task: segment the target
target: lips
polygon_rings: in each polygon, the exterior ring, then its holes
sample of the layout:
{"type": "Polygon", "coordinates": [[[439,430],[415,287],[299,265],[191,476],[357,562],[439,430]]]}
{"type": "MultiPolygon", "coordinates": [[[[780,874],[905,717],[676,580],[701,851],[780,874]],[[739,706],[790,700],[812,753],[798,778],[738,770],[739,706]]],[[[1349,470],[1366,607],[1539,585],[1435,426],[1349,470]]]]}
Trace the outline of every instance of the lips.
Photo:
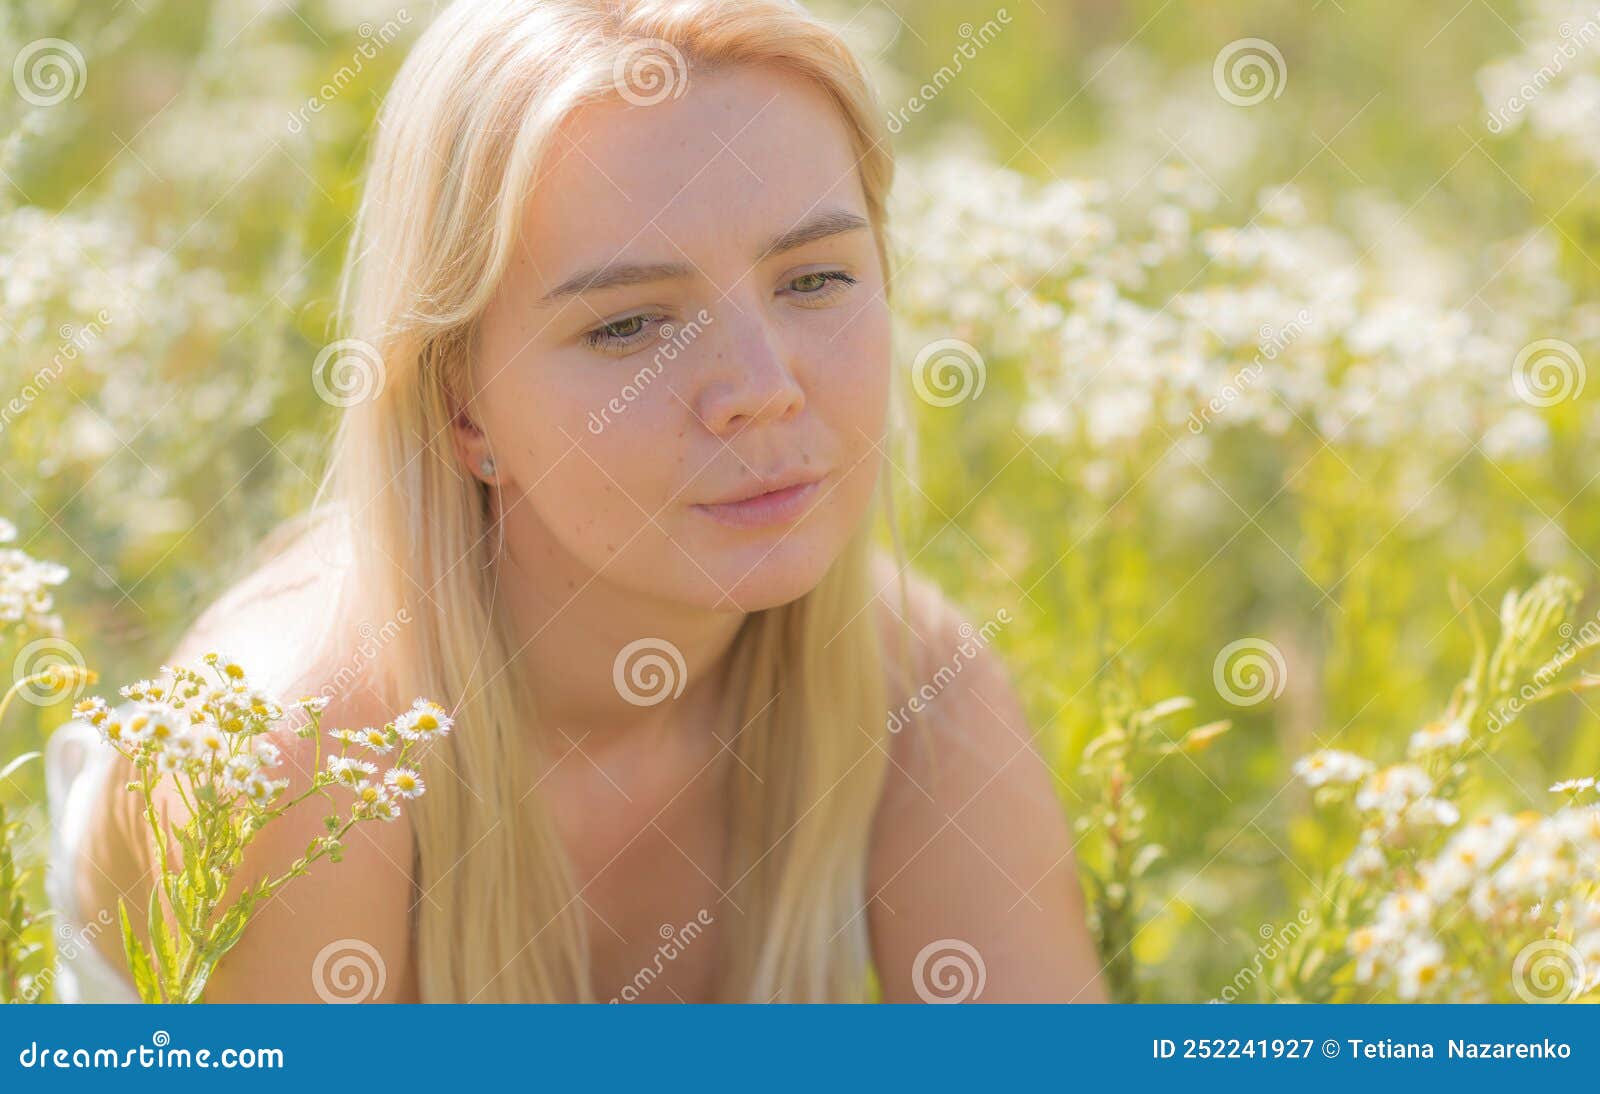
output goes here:
{"type": "Polygon", "coordinates": [[[768,527],[791,523],[807,511],[819,495],[824,477],[811,472],[795,472],[786,475],[774,476],[752,487],[745,487],[722,500],[693,506],[695,510],[727,526],[742,528],[768,527]]]}

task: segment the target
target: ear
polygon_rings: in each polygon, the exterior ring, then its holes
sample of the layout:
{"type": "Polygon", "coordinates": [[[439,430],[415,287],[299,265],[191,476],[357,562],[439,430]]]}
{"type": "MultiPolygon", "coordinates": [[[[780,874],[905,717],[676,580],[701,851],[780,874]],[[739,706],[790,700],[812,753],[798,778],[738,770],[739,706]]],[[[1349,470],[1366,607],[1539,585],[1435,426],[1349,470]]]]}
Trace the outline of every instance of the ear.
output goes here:
{"type": "Polygon", "coordinates": [[[469,408],[452,394],[447,392],[447,398],[452,411],[451,429],[453,446],[463,467],[472,478],[488,481],[479,468],[489,453],[488,437],[472,416],[469,408]]]}

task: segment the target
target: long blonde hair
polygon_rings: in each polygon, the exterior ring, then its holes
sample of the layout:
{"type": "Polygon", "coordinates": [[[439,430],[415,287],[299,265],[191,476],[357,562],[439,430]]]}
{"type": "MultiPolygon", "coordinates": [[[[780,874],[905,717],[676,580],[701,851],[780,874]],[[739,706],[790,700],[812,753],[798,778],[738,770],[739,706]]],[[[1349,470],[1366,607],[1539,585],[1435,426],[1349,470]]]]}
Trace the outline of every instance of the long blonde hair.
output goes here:
{"type": "MultiPolygon", "coordinates": [[[[417,846],[417,949],[421,998],[427,1002],[592,1001],[584,906],[551,818],[533,787],[544,758],[530,752],[537,711],[496,608],[487,487],[462,473],[449,430],[456,394],[465,392],[476,324],[507,263],[548,136],[573,108],[616,93],[616,75],[654,49],[694,71],[733,64],[776,65],[816,81],[833,98],[856,146],[860,178],[888,280],[885,206],[893,170],[882,117],[862,68],[836,32],[794,4],[778,0],[461,0],[443,13],[414,46],[382,108],[341,296],[344,335],[372,347],[382,390],[344,411],[318,500],[345,515],[357,590],[340,610],[369,623],[405,619],[374,665],[374,686],[388,699],[433,696],[451,706],[459,727],[426,762],[428,792],[411,812],[417,846]]],[[[886,765],[885,664],[870,568],[876,520],[867,520],[816,588],[792,603],[748,615],[732,647],[722,727],[739,762],[730,764],[728,857],[716,997],[726,1001],[845,1001],[865,998],[870,978],[865,891],[869,833],[886,765]]]]}

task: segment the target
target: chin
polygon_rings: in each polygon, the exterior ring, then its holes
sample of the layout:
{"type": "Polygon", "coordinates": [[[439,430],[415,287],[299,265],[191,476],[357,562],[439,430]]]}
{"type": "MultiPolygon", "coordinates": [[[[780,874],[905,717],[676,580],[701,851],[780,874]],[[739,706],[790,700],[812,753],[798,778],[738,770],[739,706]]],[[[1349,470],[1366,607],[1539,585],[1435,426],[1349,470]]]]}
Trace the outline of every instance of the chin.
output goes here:
{"type": "Polygon", "coordinates": [[[820,584],[843,547],[842,543],[830,549],[824,545],[786,540],[775,544],[759,537],[742,549],[724,551],[716,554],[714,567],[704,555],[701,561],[716,584],[707,583],[709,607],[715,610],[750,612],[776,607],[798,600],[820,584]]]}

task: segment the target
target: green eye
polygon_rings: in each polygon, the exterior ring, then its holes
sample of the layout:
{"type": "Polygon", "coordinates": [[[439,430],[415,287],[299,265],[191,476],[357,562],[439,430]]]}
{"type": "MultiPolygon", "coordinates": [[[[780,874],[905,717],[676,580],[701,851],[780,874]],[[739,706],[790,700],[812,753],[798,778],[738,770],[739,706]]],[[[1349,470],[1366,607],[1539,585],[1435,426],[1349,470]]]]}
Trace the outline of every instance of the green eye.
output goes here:
{"type": "Polygon", "coordinates": [[[820,306],[847,291],[857,280],[841,270],[825,270],[798,275],[787,282],[786,291],[796,298],[794,302],[803,306],[820,306]]]}
{"type": "Polygon", "coordinates": [[[663,320],[665,316],[649,314],[638,314],[604,324],[589,331],[583,337],[584,341],[590,348],[606,350],[620,350],[627,349],[645,340],[651,324],[663,320]]]}
{"type": "Polygon", "coordinates": [[[626,319],[605,325],[602,330],[608,337],[623,338],[630,338],[642,331],[644,323],[643,316],[633,316],[626,319]]]}

